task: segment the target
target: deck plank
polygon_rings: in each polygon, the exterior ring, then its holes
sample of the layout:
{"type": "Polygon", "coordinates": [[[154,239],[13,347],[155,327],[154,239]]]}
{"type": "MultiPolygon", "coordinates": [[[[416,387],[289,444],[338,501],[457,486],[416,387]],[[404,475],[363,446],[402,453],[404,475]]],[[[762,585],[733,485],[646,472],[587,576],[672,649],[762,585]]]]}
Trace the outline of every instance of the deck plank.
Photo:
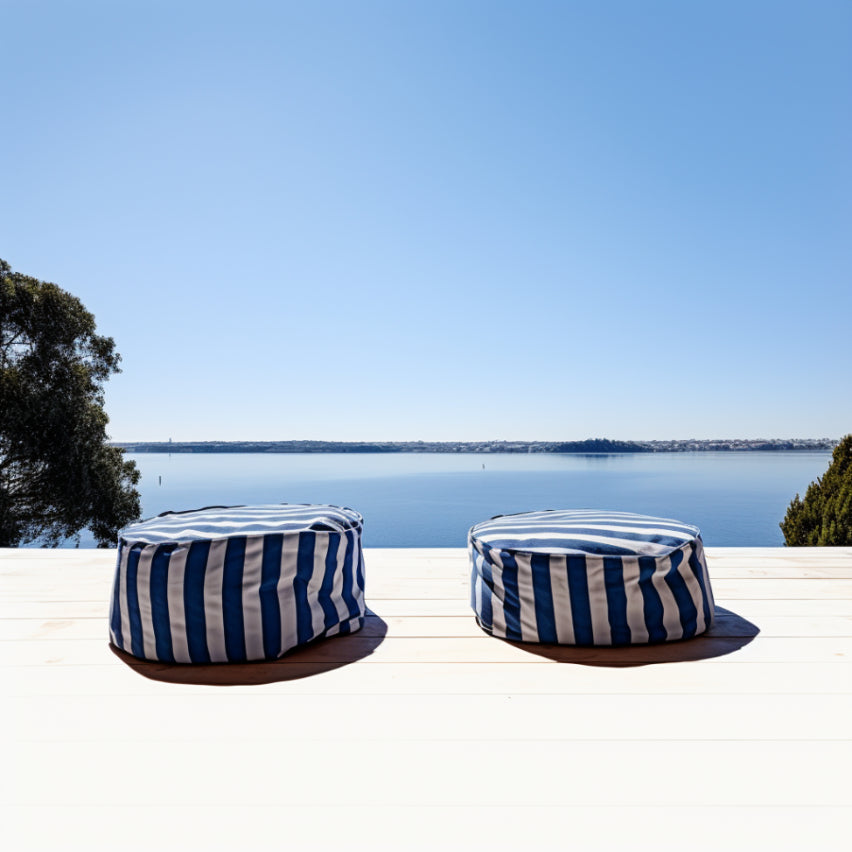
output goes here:
{"type": "MultiPolygon", "coordinates": [[[[794,600],[852,600],[852,579],[836,578],[798,578],[772,579],[751,577],[732,579],[713,579],[712,584],[717,601],[789,599],[794,600]]],[[[26,578],[4,578],[0,617],[14,616],[18,602],[35,601],[47,602],[68,601],[90,602],[99,600],[108,601],[111,577],[96,578],[74,577],[70,575],[66,578],[52,578],[33,588],[31,581],[26,578]]],[[[367,593],[369,601],[400,600],[467,600],[469,596],[469,581],[467,577],[411,577],[395,576],[382,580],[370,574],[367,578],[367,593]]]]}
{"type": "MultiPolygon", "coordinates": [[[[385,637],[381,642],[361,633],[319,642],[301,657],[315,662],[338,664],[380,665],[387,663],[434,663],[450,665],[459,662],[483,664],[521,662],[530,665],[557,665],[561,663],[612,665],[640,665],[687,660],[709,664],[723,662],[729,666],[749,662],[782,663],[786,662],[845,663],[852,661],[852,637],[760,638],[744,643],[741,637],[715,637],[703,636],[684,642],[622,648],[562,648],[508,642],[483,635],[471,637],[385,637]]],[[[105,640],[78,639],[73,641],[52,638],[38,641],[0,643],[0,668],[23,665],[67,666],[86,665],[102,660],[107,652],[105,640]]]]}
{"type": "Polygon", "coordinates": [[[332,807],[342,804],[437,807],[500,805],[534,804],[558,807],[569,804],[655,805],[663,793],[670,806],[841,806],[850,804],[842,766],[852,762],[852,742],[782,740],[778,741],[656,740],[608,741],[609,759],[600,741],[540,741],[462,737],[467,728],[459,726],[457,740],[351,738],[333,742],[325,738],[244,740],[185,741],[147,737],[144,728],[129,731],[123,741],[21,743],[28,760],[20,762],[11,804],[123,806],[143,802],[153,807],[172,806],[176,801],[192,806],[209,804],[276,807],[283,804],[332,807]],[[331,783],[329,775],[344,749],[346,764],[357,768],[356,783],[331,783]],[[517,784],[484,783],[484,779],[500,779],[509,768],[526,769],[521,790],[517,784]],[[117,784],[114,770],[116,755],[133,754],[133,772],[124,772],[117,784]],[[689,783],[677,783],[671,773],[684,770],[685,756],[702,771],[690,774],[689,783]],[[100,771],[87,773],[86,784],[78,783],[87,761],[100,771]],[[748,771],[731,771],[736,765],[747,765],[748,771]],[[802,767],[803,773],[790,773],[790,766],[802,767]],[[666,768],[657,775],[650,767],[666,768]]]}
{"type": "Polygon", "coordinates": [[[436,695],[376,695],[368,693],[340,696],[336,702],[318,703],[312,694],[292,695],[287,700],[286,721],[281,719],[280,699],[260,692],[222,695],[215,714],[208,714],[210,696],[204,693],[188,695],[160,690],[143,699],[121,695],[65,695],[61,715],[38,695],[18,700],[17,709],[31,733],[29,741],[41,743],[85,742],[122,743],[129,738],[127,719],[144,707],[144,719],[137,719],[133,736],[159,742],[252,742],[268,740],[273,729],[275,741],[303,741],[310,738],[326,743],[347,742],[352,732],[338,724],[341,715],[358,720],[359,740],[469,741],[470,734],[458,719],[477,719],[476,740],[541,742],[638,741],[842,741],[848,738],[852,707],[852,694],[835,696],[828,714],[821,695],[786,695],[784,714],[777,714],[778,696],[753,696],[746,705],[739,695],[705,695],[702,728],[697,732],[692,714],[696,703],[694,695],[644,695],[631,698],[631,716],[626,720],[622,707],[608,695],[569,694],[555,695],[503,695],[498,701],[489,695],[455,695],[452,701],[436,695]],[[820,713],[820,725],[814,730],[814,713],[820,713]],[[323,732],[311,737],[307,731],[323,732]]]}
{"type": "Polygon", "coordinates": [[[563,848],[566,835],[585,850],[636,847],[636,831],[647,830],[656,849],[718,849],[722,840],[709,826],[723,825],[728,849],[843,849],[852,825],[848,776],[852,746],[852,548],[707,548],[719,616],[712,633],[689,642],[635,649],[559,649],[513,644],[487,637],[474,623],[468,601],[468,563],[464,549],[367,549],[368,623],[360,634],[328,640],[276,662],[235,666],[168,666],[138,661],[109,649],[106,622],[115,551],[0,550],[0,671],[10,719],[0,741],[6,763],[0,818],[19,848],[111,849],[161,847],[163,830],[207,848],[269,848],[285,826],[287,846],[319,849],[346,846],[394,849],[479,847],[487,824],[489,848],[563,848]]]}
{"type": "MultiPolygon", "coordinates": [[[[335,805],[334,823],[345,827],[348,849],[387,849],[426,852],[451,848],[447,838],[486,837],[489,849],[565,850],[565,838],[570,838],[570,848],[591,852],[609,852],[619,848],[665,850],[684,850],[682,838],[690,838],[689,851],[714,852],[730,846],[720,841],[719,831],[736,840],[736,848],[744,850],[847,852],[849,819],[846,807],[806,806],[791,807],[755,806],[750,807],[641,805],[578,805],[567,801],[559,809],[545,805],[477,806],[467,803],[442,808],[358,802],[335,805]],[[621,847],[613,845],[620,827],[633,842],[621,847]],[[652,844],[643,844],[639,838],[653,838],[652,844]]],[[[248,818],[245,807],[216,804],[168,806],[156,811],[156,830],[160,838],[191,836],[199,849],[279,849],[269,838],[280,838],[285,831],[289,846],[294,838],[311,838],[310,849],[330,848],[317,837],[318,808],[283,803],[273,808],[253,807],[248,818]]],[[[137,804],[110,807],[57,805],[51,808],[51,820],[44,820],[44,809],[37,804],[0,810],[5,827],[13,817],[20,823],[20,836],[32,839],[32,849],[116,849],[116,837],[122,837],[121,848],[149,851],[145,829],[153,817],[150,806],[137,804]],[[127,826],[135,827],[132,837],[127,826]]]]}
{"type": "Polygon", "coordinates": [[[479,664],[475,663],[432,664],[386,663],[380,666],[353,665],[332,667],[306,663],[257,664],[234,673],[195,667],[187,670],[143,665],[116,668],[115,661],[105,657],[101,663],[76,666],[17,666],[4,669],[4,695],[23,697],[35,695],[57,699],[76,694],[138,696],[163,693],[165,683],[178,689],[180,695],[260,692],[277,696],[309,694],[317,696],[414,694],[419,695],[511,695],[524,694],[569,695],[600,694],[625,696],[650,694],[707,696],[712,695],[819,695],[828,703],[828,696],[852,694],[852,664],[822,663],[744,663],[726,665],[683,662],[633,667],[613,667],[586,665],[530,666],[524,662],[479,664]]]}
{"type": "MultiPolygon", "coordinates": [[[[383,606],[380,615],[368,616],[364,631],[373,636],[381,627],[388,637],[455,638],[478,638],[483,635],[468,607],[462,605],[456,615],[388,615],[388,608],[383,606]]],[[[0,641],[45,640],[60,638],[64,641],[82,639],[105,641],[103,613],[89,617],[29,617],[0,619],[0,641]]],[[[834,615],[812,616],[776,615],[759,617],[755,624],[761,637],[770,638],[843,637],[852,639],[852,616],[834,615]]],[[[751,631],[742,622],[755,623],[746,617],[747,610],[738,605],[736,615],[728,611],[718,616],[711,634],[718,636],[750,635],[751,631]]]]}

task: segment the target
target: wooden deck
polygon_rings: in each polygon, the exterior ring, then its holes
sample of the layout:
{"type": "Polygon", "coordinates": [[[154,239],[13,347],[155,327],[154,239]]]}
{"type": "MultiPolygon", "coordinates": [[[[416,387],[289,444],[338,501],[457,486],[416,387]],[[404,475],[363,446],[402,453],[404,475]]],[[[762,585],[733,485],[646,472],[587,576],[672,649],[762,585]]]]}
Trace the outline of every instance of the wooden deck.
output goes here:
{"type": "Polygon", "coordinates": [[[633,649],[575,649],[516,645],[488,637],[477,628],[468,606],[468,571],[465,551],[373,549],[366,552],[368,627],[357,635],[330,639],[274,663],[191,667],[145,664],[109,648],[106,619],[115,551],[0,550],[0,660],[3,690],[2,833],[5,849],[457,849],[725,849],[847,849],[852,825],[852,661],[852,549],[707,549],[720,618],[711,634],[686,643],[633,649]]]}

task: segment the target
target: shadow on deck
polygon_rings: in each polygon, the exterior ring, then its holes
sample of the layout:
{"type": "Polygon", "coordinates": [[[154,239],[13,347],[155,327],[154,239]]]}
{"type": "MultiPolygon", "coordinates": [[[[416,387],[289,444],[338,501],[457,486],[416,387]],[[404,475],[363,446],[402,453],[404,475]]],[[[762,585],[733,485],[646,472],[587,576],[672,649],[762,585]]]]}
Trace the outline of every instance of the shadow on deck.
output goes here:
{"type": "Polygon", "coordinates": [[[383,641],[387,633],[387,623],[368,610],[365,627],[357,633],[324,638],[288,652],[281,659],[241,663],[177,664],[147,661],[135,657],[110,644],[110,650],[123,662],[139,674],[152,680],[177,684],[219,686],[253,686],[295,680],[330,671],[359,661],[372,654],[383,641]]]}
{"type": "Polygon", "coordinates": [[[715,621],[710,630],[699,636],[684,640],[645,645],[605,647],[593,647],[533,644],[499,640],[531,654],[547,658],[557,662],[602,667],[631,667],[666,663],[698,661],[727,655],[736,652],[751,642],[760,632],[759,627],[732,611],[716,606],[715,621]]]}

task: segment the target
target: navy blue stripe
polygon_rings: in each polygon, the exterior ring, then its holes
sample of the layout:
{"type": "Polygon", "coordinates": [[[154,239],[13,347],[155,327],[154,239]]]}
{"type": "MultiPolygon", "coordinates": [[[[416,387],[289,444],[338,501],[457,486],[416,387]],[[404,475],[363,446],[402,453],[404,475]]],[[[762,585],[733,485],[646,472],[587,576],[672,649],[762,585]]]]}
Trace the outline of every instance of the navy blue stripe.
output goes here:
{"type": "Polygon", "coordinates": [[[655,557],[643,556],[638,559],[640,576],[639,583],[643,598],[643,606],[645,625],[649,635],[649,642],[663,641],[668,637],[663,621],[664,610],[659,594],[653,585],[652,578],[657,570],[657,563],[655,557]]]}
{"type": "Polygon", "coordinates": [[[710,607],[710,596],[705,579],[704,567],[698,556],[696,546],[690,547],[690,554],[688,564],[699,584],[702,594],[702,602],[705,621],[705,625],[709,627],[713,618],[710,607]]]}
{"type": "Polygon", "coordinates": [[[210,541],[196,541],[190,545],[185,566],[184,583],[184,602],[188,651],[192,663],[210,663],[210,657],[206,639],[206,621],[204,601],[204,582],[210,545],[210,541]]]}
{"type": "Polygon", "coordinates": [[[343,621],[340,626],[340,634],[346,634],[353,633],[363,628],[365,621],[364,617],[358,617],[360,618],[343,621]]]}
{"type": "Polygon", "coordinates": [[[127,569],[127,588],[126,592],[130,626],[130,649],[125,649],[135,656],[144,657],[144,649],[141,618],[139,607],[137,583],[138,569],[138,564],[142,549],[140,545],[131,548],[128,558],[127,569]]]}
{"type": "Polygon", "coordinates": [[[506,626],[506,638],[519,642],[523,637],[521,629],[520,613],[521,609],[518,585],[518,567],[515,558],[510,553],[500,552],[500,559],[503,564],[501,579],[504,590],[504,598],[503,603],[506,626]]]}
{"type": "Polygon", "coordinates": [[[228,538],[224,560],[222,594],[224,637],[228,661],[237,662],[245,661],[247,657],[245,642],[245,632],[243,610],[243,587],[245,556],[247,540],[245,536],[228,538]]]}
{"type": "Polygon", "coordinates": [[[354,578],[353,563],[353,557],[356,547],[356,534],[348,531],[345,535],[346,549],[344,557],[343,574],[342,597],[351,617],[356,617],[359,613],[359,607],[353,591],[354,578]]]}
{"type": "Polygon", "coordinates": [[[576,644],[593,644],[594,638],[586,568],[586,556],[570,555],[566,558],[567,566],[567,575],[570,597],[575,639],[576,644]]]}
{"type": "Polygon", "coordinates": [[[605,587],[611,636],[611,640],[614,645],[631,644],[631,633],[627,618],[627,599],[624,585],[623,566],[621,559],[605,557],[603,561],[605,587]]]}
{"type": "Polygon", "coordinates": [[[697,624],[697,610],[684,580],[678,569],[684,555],[681,549],[670,554],[671,566],[665,576],[666,582],[672,592],[678,607],[680,619],[683,630],[683,638],[689,638],[695,635],[697,624]]]}
{"type": "Polygon", "coordinates": [[[175,662],[172,644],[168,599],[169,564],[172,553],[176,547],[175,543],[157,547],[153,557],[150,576],[150,594],[156,654],[158,660],[169,662],[175,662]]]}
{"type": "Polygon", "coordinates": [[[542,643],[558,643],[550,574],[550,557],[546,554],[533,554],[531,558],[531,569],[538,637],[542,643]]]}
{"type": "Polygon", "coordinates": [[[280,607],[278,595],[278,584],[280,579],[283,544],[283,534],[264,536],[261,575],[261,583],[259,591],[263,632],[264,655],[269,658],[279,657],[281,651],[281,638],[280,607]]]}
{"type": "Polygon", "coordinates": [[[293,586],[296,607],[297,625],[297,640],[300,644],[310,641],[313,637],[312,617],[308,596],[308,585],[312,576],[316,534],[312,532],[300,532],[298,541],[297,568],[293,586]]]}
{"type": "Polygon", "coordinates": [[[337,570],[337,555],[340,544],[340,535],[330,534],[326,538],[328,542],[325,563],[325,570],[318,596],[319,602],[324,614],[324,629],[328,630],[340,621],[339,615],[332,599],[332,592],[334,580],[337,570]]]}
{"type": "Polygon", "coordinates": [[[121,565],[122,553],[126,546],[120,539],[119,543],[118,556],[115,579],[113,589],[113,598],[111,624],[111,628],[114,636],[115,644],[118,648],[123,648],[123,636],[121,626],[120,594],[122,581],[121,578],[121,565]]]}

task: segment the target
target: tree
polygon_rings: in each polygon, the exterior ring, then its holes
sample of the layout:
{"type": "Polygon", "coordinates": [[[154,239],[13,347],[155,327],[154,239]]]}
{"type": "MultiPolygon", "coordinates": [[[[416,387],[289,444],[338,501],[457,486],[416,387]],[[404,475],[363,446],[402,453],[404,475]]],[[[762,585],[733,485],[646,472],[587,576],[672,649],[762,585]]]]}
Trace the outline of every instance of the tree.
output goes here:
{"type": "Polygon", "coordinates": [[[785,518],[780,524],[787,546],[852,546],[852,433],[843,438],[833,452],[832,462],[824,475],[808,487],[804,500],[797,495],[789,505],[785,518]]]}
{"type": "Polygon", "coordinates": [[[103,385],[112,373],[119,372],[120,356],[115,352],[113,339],[96,334],[94,318],[75,297],[52,284],[12,271],[8,263],[0,259],[0,546],[8,547],[36,541],[53,547],[88,527],[101,547],[113,545],[118,529],[140,516],[139,473],[134,462],[124,459],[122,450],[107,445],[103,385]]]}

